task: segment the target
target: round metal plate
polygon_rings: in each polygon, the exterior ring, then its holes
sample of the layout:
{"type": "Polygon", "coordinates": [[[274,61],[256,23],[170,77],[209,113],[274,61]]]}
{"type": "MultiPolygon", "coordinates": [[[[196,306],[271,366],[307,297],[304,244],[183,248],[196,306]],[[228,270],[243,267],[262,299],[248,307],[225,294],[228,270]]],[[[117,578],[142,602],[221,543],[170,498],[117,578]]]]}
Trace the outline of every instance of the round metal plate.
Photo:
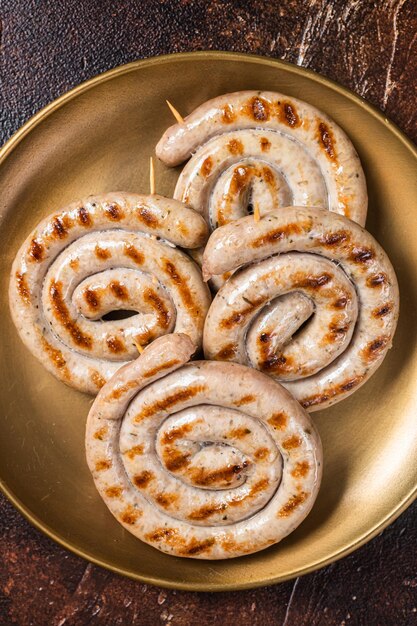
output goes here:
{"type": "MultiPolygon", "coordinates": [[[[27,518],[59,543],[89,560],[139,580],[163,586],[197,590],[229,590],[270,584],[303,574],[336,560],[372,538],[404,510],[417,494],[417,426],[416,413],[417,385],[416,312],[417,222],[417,151],[401,132],[370,105],[348,91],[311,72],[274,60],[227,53],[204,52],[155,58],[122,66],[77,87],[38,113],[6,144],[0,154],[0,272],[1,286],[0,473],[2,489],[27,518]],[[281,544],[254,555],[227,561],[203,562],[169,557],[135,539],[115,521],[96,492],[85,461],[83,428],[92,399],[65,386],[47,373],[22,345],[10,319],[7,295],[10,266],[20,243],[41,218],[76,198],[111,190],[148,191],[148,164],[158,138],[173,120],[164,100],[169,99],[184,115],[210,97],[240,89],[273,89],[307,101],[328,113],[348,132],[361,157],[369,187],[370,202],[367,227],[385,247],[399,276],[402,300],[400,321],[393,348],[375,377],[348,400],[313,416],[323,439],[325,459],[324,479],[318,499],[308,519],[281,544]]],[[[157,192],[168,195],[172,194],[178,171],[156,163],[157,192]]]]}

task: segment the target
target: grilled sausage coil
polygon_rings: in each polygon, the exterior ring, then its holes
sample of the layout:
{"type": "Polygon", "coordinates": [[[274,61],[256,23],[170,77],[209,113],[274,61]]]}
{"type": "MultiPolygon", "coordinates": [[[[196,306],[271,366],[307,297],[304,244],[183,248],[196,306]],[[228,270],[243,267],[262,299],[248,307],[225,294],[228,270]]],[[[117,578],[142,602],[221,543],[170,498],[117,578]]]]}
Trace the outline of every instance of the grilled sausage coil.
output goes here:
{"type": "Polygon", "coordinates": [[[191,113],[182,124],[175,124],[166,131],[156,147],[157,156],[167,165],[174,166],[191,157],[179,178],[175,193],[175,197],[188,203],[203,214],[213,229],[247,213],[249,196],[252,204],[259,203],[261,209],[267,211],[277,206],[300,205],[319,206],[344,215],[364,226],[366,217],[367,205],[366,183],[358,156],[349,138],[328,116],[309,104],[279,93],[263,91],[244,91],[223,95],[206,102],[191,113]]]}
{"type": "MultiPolygon", "coordinates": [[[[309,104],[276,92],[243,91],[223,95],[207,102],[195,109],[182,123],[168,128],[156,147],[157,156],[169,166],[176,165],[191,157],[179,177],[174,194],[177,199],[185,202],[204,215],[211,231],[247,214],[256,207],[263,213],[280,206],[318,206],[346,216],[362,225],[366,224],[367,196],[365,177],[357,154],[349,138],[328,116],[309,104]]],[[[227,277],[218,276],[211,281],[211,287],[218,289],[227,277]]],[[[201,265],[202,250],[192,254],[201,265]]]]}
{"type": "Polygon", "coordinates": [[[251,216],[244,217],[216,230],[211,236],[204,252],[203,273],[206,279],[225,272],[235,271],[213,300],[205,323],[204,348],[206,358],[243,363],[264,371],[278,380],[310,411],[327,407],[348,396],[365,383],[381,364],[392,343],[399,312],[399,297],[397,279],[387,255],[371,235],[357,224],[343,216],[319,208],[289,207],[270,211],[256,224],[251,216]]]}
{"type": "Polygon", "coordinates": [[[89,198],[72,204],[42,221],[23,244],[13,264],[10,285],[10,303],[13,319],[24,343],[46,368],[61,380],[83,391],[95,394],[121,365],[137,357],[137,344],[146,345],[157,337],[175,330],[189,334],[195,345],[201,345],[203,325],[210,301],[209,291],[202,281],[200,270],[190,258],[176,247],[192,248],[203,245],[208,235],[206,224],[200,215],[176,201],[157,196],[146,196],[124,193],[113,193],[89,198]],[[124,319],[102,319],[106,314],[117,309],[137,313],[124,319]]]}
{"type": "Polygon", "coordinates": [[[312,507],[320,485],[322,454],[320,439],[307,414],[285,389],[266,375],[238,364],[201,361],[186,363],[195,348],[188,336],[173,334],[156,339],[138,359],[120,369],[98,394],[88,416],[86,436],[87,459],[98,491],[117,520],[134,535],[164,552],[178,556],[205,559],[230,558],[257,551],[278,542],[300,524],[312,507]]]}

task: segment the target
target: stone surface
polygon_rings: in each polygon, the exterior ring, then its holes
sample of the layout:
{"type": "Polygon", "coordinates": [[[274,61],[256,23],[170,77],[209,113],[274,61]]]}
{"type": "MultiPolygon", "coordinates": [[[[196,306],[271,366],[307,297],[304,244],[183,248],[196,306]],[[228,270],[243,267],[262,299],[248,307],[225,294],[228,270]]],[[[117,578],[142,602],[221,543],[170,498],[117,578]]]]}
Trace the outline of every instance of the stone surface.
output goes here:
{"type": "MultiPolygon", "coordinates": [[[[347,86],[382,110],[417,142],[417,5],[411,0],[283,0],[276,2],[269,0],[118,0],[1,0],[0,11],[1,91],[0,95],[1,143],[36,111],[78,83],[108,69],[139,58],[173,52],[206,49],[216,49],[255,53],[280,58],[315,70],[347,86]]],[[[60,548],[29,525],[4,498],[0,496],[0,625],[62,626],[135,624],[210,625],[221,619],[223,626],[239,624],[297,626],[345,625],[390,626],[417,624],[417,504],[411,507],[390,528],[354,554],[318,572],[280,585],[256,590],[216,594],[166,591],[121,578],[88,563],[60,548]]]]}

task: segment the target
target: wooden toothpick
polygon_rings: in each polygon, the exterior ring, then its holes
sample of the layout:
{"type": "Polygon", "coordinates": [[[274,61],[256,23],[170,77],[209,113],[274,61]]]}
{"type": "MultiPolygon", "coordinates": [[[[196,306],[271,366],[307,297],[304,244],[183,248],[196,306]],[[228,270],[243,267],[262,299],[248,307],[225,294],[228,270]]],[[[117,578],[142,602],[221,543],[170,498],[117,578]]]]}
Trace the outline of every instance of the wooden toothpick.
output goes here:
{"type": "Polygon", "coordinates": [[[140,355],[141,354],[142,354],[144,350],[144,349],[139,342],[135,339],[134,338],[134,343],[140,355]]]}
{"type": "Polygon", "coordinates": [[[254,213],[253,211],[254,220],[255,222],[259,222],[261,218],[260,209],[259,210],[259,205],[257,202],[254,207],[254,213]]]}
{"type": "Polygon", "coordinates": [[[184,119],[181,115],[175,108],[167,99],[166,102],[173,115],[179,124],[180,124],[184,123],[184,119]]]}
{"type": "Polygon", "coordinates": [[[150,194],[153,195],[155,194],[155,175],[154,168],[153,157],[150,157],[150,168],[149,172],[150,176],[150,194]]]}

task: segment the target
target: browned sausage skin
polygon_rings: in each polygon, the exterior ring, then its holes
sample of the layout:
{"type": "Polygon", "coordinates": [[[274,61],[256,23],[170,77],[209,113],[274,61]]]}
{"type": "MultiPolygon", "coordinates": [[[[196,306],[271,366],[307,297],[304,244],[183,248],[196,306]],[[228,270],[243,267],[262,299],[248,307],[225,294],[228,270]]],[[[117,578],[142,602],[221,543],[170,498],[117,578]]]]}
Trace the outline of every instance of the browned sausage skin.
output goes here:
{"type": "Polygon", "coordinates": [[[381,364],[392,344],[399,313],[399,293],[395,272],[385,252],[368,232],[347,218],[318,208],[290,207],[269,212],[256,224],[252,217],[242,218],[216,230],[211,236],[204,252],[203,274],[207,280],[213,275],[239,270],[228,280],[215,297],[206,319],[204,334],[205,358],[232,361],[252,365],[282,382],[308,411],[314,411],[331,405],[348,396],[365,383],[381,364]]]}
{"type": "Polygon", "coordinates": [[[186,363],[195,348],[185,335],[173,334],[156,339],[137,360],[120,369],[99,393],[89,413],[86,434],[87,460],[99,493],[116,519],[135,536],[166,553],[182,557],[205,559],[231,558],[258,551],[278,542],[300,524],[313,506],[320,485],[322,469],[322,451],[319,436],[307,414],[285,389],[264,374],[237,364],[200,361],[186,363]]]}
{"type": "Polygon", "coordinates": [[[29,236],[19,250],[12,268],[9,293],[12,317],[23,341],[45,367],[61,380],[83,391],[95,394],[121,365],[137,356],[137,344],[146,345],[159,336],[177,330],[189,334],[196,346],[201,344],[203,327],[210,300],[208,289],[203,283],[200,270],[192,260],[176,247],[190,248],[202,245],[209,234],[202,216],[178,201],[157,196],[145,196],[120,192],[93,196],[72,204],[44,219],[29,236]],[[118,310],[131,311],[135,315],[122,319],[103,319],[109,312],[118,310]]]}

